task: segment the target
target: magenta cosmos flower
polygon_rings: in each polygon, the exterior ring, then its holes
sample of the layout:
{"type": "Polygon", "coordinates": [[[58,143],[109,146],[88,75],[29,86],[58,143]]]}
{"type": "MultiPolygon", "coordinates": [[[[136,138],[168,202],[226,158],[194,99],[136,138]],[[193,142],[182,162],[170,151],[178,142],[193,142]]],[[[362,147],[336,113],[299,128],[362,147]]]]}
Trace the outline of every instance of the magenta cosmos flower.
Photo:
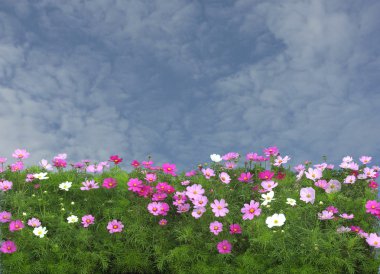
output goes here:
{"type": "Polygon", "coordinates": [[[274,174],[275,173],[270,171],[270,170],[266,170],[259,173],[259,179],[264,180],[271,180],[273,178],[274,174]]]}
{"type": "Polygon", "coordinates": [[[241,232],[241,226],[238,224],[231,224],[230,227],[230,234],[241,234],[242,230],[241,232]]]}
{"type": "Polygon", "coordinates": [[[226,240],[224,240],[222,241],[217,244],[217,248],[219,253],[224,254],[231,253],[231,249],[232,247],[231,243],[226,240]]]}
{"type": "Polygon", "coordinates": [[[247,182],[247,183],[251,181],[252,177],[252,174],[249,172],[245,173],[241,173],[238,179],[241,182],[247,182]]]}
{"type": "Polygon", "coordinates": [[[11,164],[11,171],[14,172],[23,170],[24,166],[23,162],[19,161],[18,162],[11,164]]]}
{"type": "Polygon", "coordinates": [[[278,154],[279,154],[279,149],[275,146],[271,147],[265,148],[263,152],[264,152],[264,153],[267,157],[272,155],[275,156],[278,154]]]}
{"type": "Polygon", "coordinates": [[[29,226],[33,227],[37,227],[41,226],[41,224],[40,220],[36,218],[31,218],[33,219],[29,219],[27,223],[29,226]]]}
{"type": "Polygon", "coordinates": [[[16,221],[11,221],[9,225],[9,230],[12,232],[20,230],[24,228],[24,225],[22,221],[20,220],[14,220],[16,221]]]}
{"type": "Polygon", "coordinates": [[[111,234],[113,233],[122,232],[122,230],[124,227],[124,226],[121,221],[115,220],[113,220],[108,223],[107,228],[111,234]]]}
{"type": "Polygon", "coordinates": [[[366,212],[369,213],[376,215],[380,213],[380,203],[375,200],[368,200],[366,203],[365,208],[366,206],[366,212]]]}
{"type": "Polygon", "coordinates": [[[10,212],[4,211],[0,213],[0,223],[6,223],[11,221],[11,216],[12,216],[10,212]]]}
{"type": "Polygon", "coordinates": [[[95,217],[91,215],[86,215],[82,217],[82,223],[83,227],[87,228],[89,225],[94,224],[95,217]]]}
{"type": "Polygon", "coordinates": [[[79,188],[83,191],[84,190],[96,189],[99,188],[98,184],[93,180],[88,180],[84,182],[82,182],[83,187],[79,188]]]}
{"type": "Polygon", "coordinates": [[[116,165],[117,165],[123,161],[124,160],[117,155],[113,155],[109,157],[111,158],[108,160],[112,162],[116,165]]]}
{"type": "Polygon", "coordinates": [[[162,169],[164,173],[173,175],[173,176],[177,175],[175,173],[176,169],[176,165],[175,164],[165,163],[162,165],[162,169]]]}
{"type": "Polygon", "coordinates": [[[223,224],[217,221],[210,223],[209,229],[210,227],[210,233],[211,231],[214,235],[218,235],[221,231],[222,233],[223,224]]]}
{"type": "Polygon", "coordinates": [[[226,184],[229,184],[231,180],[230,176],[225,172],[221,172],[223,173],[220,173],[219,177],[222,182],[226,184]]]}
{"type": "Polygon", "coordinates": [[[0,191],[1,189],[4,193],[5,192],[9,190],[12,189],[13,183],[10,181],[6,181],[6,180],[4,181],[0,181],[0,191]]]}
{"type": "Polygon", "coordinates": [[[105,178],[103,181],[103,185],[102,185],[103,187],[108,189],[115,188],[117,186],[117,182],[116,179],[112,178],[105,178]]]}
{"type": "Polygon", "coordinates": [[[378,184],[374,181],[370,181],[370,184],[369,182],[368,186],[373,189],[377,189],[378,188],[378,184]]]}
{"type": "Polygon", "coordinates": [[[135,167],[133,168],[137,168],[141,165],[140,164],[137,160],[133,160],[131,163],[131,166],[135,167]]]}
{"type": "Polygon", "coordinates": [[[300,191],[300,200],[304,201],[304,202],[313,204],[315,200],[315,191],[312,187],[308,187],[306,188],[302,188],[300,191]]]}
{"type": "Polygon", "coordinates": [[[244,204],[244,206],[241,210],[241,211],[244,215],[243,216],[243,220],[250,219],[248,220],[252,220],[255,216],[259,216],[261,214],[261,210],[259,207],[260,204],[259,203],[254,201],[255,200],[251,200],[250,203],[251,204],[244,204]]]}
{"type": "Polygon", "coordinates": [[[17,248],[14,242],[12,241],[4,241],[2,244],[0,249],[2,253],[14,253],[17,249],[17,248]]]}
{"type": "Polygon", "coordinates": [[[223,156],[222,157],[223,160],[227,161],[234,160],[238,159],[240,155],[238,153],[234,152],[230,152],[228,153],[223,156]]]}
{"type": "Polygon", "coordinates": [[[224,199],[219,200],[221,201],[215,200],[213,201],[215,202],[210,204],[212,210],[216,217],[222,217],[226,216],[226,215],[229,211],[227,207],[228,206],[228,202],[227,204],[224,199]]]}
{"type": "Polygon", "coordinates": [[[159,225],[162,226],[168,225],[167,224],[167,220],[166,219],[162,219],[159,221],[159,225]]]}
{"type": "Polygon", "coordinates": [[[30,154],[24,149],[16,149],[12,155],[12,157],[19,159],[24,159],[28,158],[30,154]]]}
{"type": "Polygon", "coordinates": [[[143,182],[137,178],[131,178],[128,182],[127,184],[129,188],[127,189],[134,192],[138,192],[142,189],[143,185],[143,182]]]}
{"type": "Polygon", "coordinates": [[[210,178],[215,176],[215,173],[213,169],[209,168],[205,169],[202,169],[202,172],[206,179],[210,179],[210,178]]]}
{"type": "Polygon", "coordinates": [[[246,160],[251,161],[256,161],[258,156],[258,155],[257,153],[249,152],[251,153],[247,153],[246,156],[246,160]]]}

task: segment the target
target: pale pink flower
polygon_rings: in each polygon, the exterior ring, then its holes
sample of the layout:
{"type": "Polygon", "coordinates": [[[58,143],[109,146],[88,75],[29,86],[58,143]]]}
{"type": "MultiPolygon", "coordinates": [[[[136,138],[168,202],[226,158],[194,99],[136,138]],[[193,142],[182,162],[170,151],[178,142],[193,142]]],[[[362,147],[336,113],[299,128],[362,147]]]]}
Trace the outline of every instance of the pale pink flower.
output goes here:
{"type": "Polygon", "coordinates": [[[25,159],[29,157],[30,153],[29,153],[24,149],[16,149],[12,155],[12,157],[19,159],[25,159]]]}
{"type": "Polygon", "coordinates": [[[279,154],[279,151],[277,147],[275,146],[271,147],[269,147],[264,149],[264,154],[268,157],[272,155],[275,156],[279,154]]]}
{"type": "Polygon", "coordinates": [[[83,227],[87,228],[89,225],[94,224],[95,217],[91,215],[86,215],[82,217],[82,223],[83,227]]]}
{"type": "Polygon", "coordinates": [[[279,156],[277,156],[277,158],[275,160],[273,165],[276,166],[281,166],[283,164],[287,163],[291,158],[288,156],[283,157],[279,156]]]}
{"type": "Polygon", "coordinates": [[[237,165],[237,164],[231,161],[227,161],[229,162],[225,162],[225,167],[228,169],[234,169],[237,165]]]}
{"type": "Polygon", "coordinates": [[[305,166],[301,164],[298,165],[293,168],[298,172],[302,172],[301,171],[305,170],[305,166]]]}
{"type": "Polygon", "coordinates": [[[368,237],[366,239],[367,243],[371,246],[375,247],[376,248],[380,248],[380,237],[375,233],[370,233],[368,237]]]}
{"type": "Polygon", "coordinates": [[[31,218],[33,219],[29,219],[27,223],[29,226],[33,227],[37,227],[41,226],[41,224],[40,220],[36,218],[31,218]]]}
{"type": "Polygon", "coordinates": [[[231,180],[230,176],[225,172],[221,172],[223,173],[220,173],[219,177],[222,182],[226,184],[229,184],[231,180]]]}
{"type": "Polygon", "coordinates": [[[200,207],[204,207],[206,206],[208,202],[208,198],[205,196],[198,196],[192,201],[193,203],[195,208],[200,207]]]}
{"type": "Polygon", "coordinates": [[[186,194],[190,199],[194,199],[199,196],[201,196],[203,195],[205,191],[202,187],[202,186],[198,184],[193,184],[195,185],[187,186],[186,190],[186,194]]]}
{"type": "Polygon", "coordinates": [[[270,191],[278,185],[278,183],[273,181],[263,181],[261,184],[261,185],[265,190],[270,191]]]}
{"type": "Polygon", "coordinates": [[[82,190],[87,190],[87,191],[91,189],[95,189],[99,188],[99,185],[93,180],[87,180],[83,182],[82,183],[83,187],[79,188],[82,190]]]}
{"type": "Polygon", "coordinates": [[[13,183],[11,181],[3,180],[5,181],[0,181],[0,190],[2,190],[4,192],[8,191],[12,189],[13,183]]]}
{"type": "Polygon", "coordinates": [[[333,213],[333,212],[325,210],[323,210],[322,213],[318,213],[318,219],[323,220],[327,220],[332,219],[334,218],[333,213]]]}
{"type": "Polygon", "coordinates": [[[354,218],[354,214],[350,214],[350,215],[346,213],[345,213],[338,215],[342,218],[347,219],[353,219],[354,218]]]}
{"type": "Polygon", "coordinates": [[[341,187],[341,183],[337,180],[332,179],[332,180],[329,181],[326,189],[325,190],[326,193],[332,193],[340,191],[341,187]]]}
{"type": "Polygon", "coordinates": [[[223,224],[217,221],[210,223],[209,229],[210,227],[210,233],[211,231],[214,235],[218,235],[221,231],[222,233],[223,225],[223,224]]]}
{"type": "Polygon", "coordinates": [[[354,159],[350,156],[347,156],[343,158],[342,161],[348,163],[352,162],[353,160],[354,159]]]}
{"type": "Polygon", "coordinates": [[[210,179],[210,178],[215,176],[214,170],[210,168],[206,168],[208,169],[202,169],[202,172],[206,179],[210,179]]]}
{"type": "Polygon", "coordinates": [[[42,159],[39,163],[39,165],[43,168],[47,170],[52,171],[53,169],[52,165],[50,164],[49,163],[46,159],[42,159]]]}
{"type": "Polygon", "coordinates": [[[234,152],[230,152],[228,153],[223,156],[222,157],[223,160],[227,161],[234,160],[238,159],[240,155],[238,153],[234,152]]]}
{"type": "Polygon", "coordinates": [[[303,202],[314,204],[315,198],[315,191],[312,187],[308,187],[306,188],[302,188],[300,191],[300,200],[305,201],[303,202]]]}
{"type": "Polygon", "coordinates": [[[12,217],[11,213],[6,211],[4,211],[0,213],[0,223],[6,223],[11,221],[11,217],[12,217]]]}
{"type": "Polygon", "coordinates": [[[204,207],[196,207],[198,208],[194,208],[192,214],[192,216],[196,219],[200,218],[206,210],[206,208],[204,207]]]}
{"type": "Polygon", "coordinates": [[[372,158],[373,157],[367,156],[361,156],[359,160],[364,164],[367,164],[371,162],[372,158]]]}
{"type": "Polygon", "coordinates": [[[309,168],[307,173],[306,171],[305,174],[307,178],[312,180],[314,181],[320,179],[322,176],[322,171],[319,169],[315,169],[309,168]]]}
{"type": "Polygon", "coordinates": [[[356,180],[356,177],[354,175],[350,175],[346,177],[343,183],[348,184],[354,184],[356,180]]]}
{"type": "Polygon", "coordinates": [[[107,228],[111,234],[113,233],[122,232],[122,230],[124,227],[124,226],[121,221],[115,220],[113,220],[108,223],[107,228]]]}
{"type": "Polygon", "coordinates": [[[222,217],[226,216],[226,215],[229,211],[227,207],[228,206],[228,202],[227,204],[224,199],[219,200],[221,201],[215,200],[213,201],[215,202],[210,204],[212,210],[216,217],[222,217]]]}
{"type": "Polygon", "coordinates": [[[241,212],[245,215],[243,215],[243,220],[248,220],[246,219],[252,220],[255,216],[259,216],[261,213],[261,209],[259,208],[260,204],[259,203],[254,201],[255,200],[251,200],[250,203],[251,204],[244,204],[244,206],[245,207],[241,208],[241,212]]]}
{"type": "Polygon", "coordinates": [[[153,173],[147,173],[145,177],[145,180],[150,183],[152,183],[156,181],[157,179],[157,175],[153,173]]]}

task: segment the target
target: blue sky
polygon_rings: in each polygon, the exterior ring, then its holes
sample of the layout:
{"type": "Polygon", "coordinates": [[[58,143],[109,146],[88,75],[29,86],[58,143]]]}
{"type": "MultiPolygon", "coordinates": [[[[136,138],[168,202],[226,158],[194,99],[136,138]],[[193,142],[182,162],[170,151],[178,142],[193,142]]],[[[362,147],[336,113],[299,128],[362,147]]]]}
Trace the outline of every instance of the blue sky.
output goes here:
{"type": "Polygon", "coordinates": [[[338,163],[343,156],[373,155],[378,165],[380,157],[380,129],[379,125],[380,81],[380,1],[372,1],[123,1],[119,0],[65,1],[49,1],[1,0],[0,5],[0,154],[9,158],[15,148],[25,148],[32,153],[28,163],[33,164],[43,158],[50,159],[56,154],[67,152],[71,161],[83,159],[106,160],[112,154],[120,154],[128,164],[134,159],[143,160],[150,154],[156,163],[175,162],[181,170],[188,170],[209,159],[209,154],[236,151],[242,154],[249,152],[261,152],[264,147],[277,145],[284,156],[290,154],[292,166],[308,159],[318,164],[326,154],[329,162],[338,163]]]}

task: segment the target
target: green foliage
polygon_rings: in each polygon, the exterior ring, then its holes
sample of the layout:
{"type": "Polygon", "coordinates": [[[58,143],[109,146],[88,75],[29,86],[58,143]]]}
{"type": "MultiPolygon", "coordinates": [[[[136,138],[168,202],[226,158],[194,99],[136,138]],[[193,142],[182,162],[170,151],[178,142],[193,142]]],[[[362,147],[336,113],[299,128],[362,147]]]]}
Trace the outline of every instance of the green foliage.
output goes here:
{"type": "MultiPolygon", "coordinates": [[[[355,233],[337,233],[336,229],[341,226],[357,225],[367,232],[377,232],[377,220],[365,211],[365,201],[376,198],[376,192],[369,189],[365,180],[359,180],[353,185],[342,185],[342,191],[330,195],[317,187],[315,204],[307,204],[299,200],[300,188],[314,185],[309,179],[303,179],[297,182],[294,174],[288,170],[280,169],[286,176],[275,189],[275,199],[270,203],[270,207],[261,206],[262,214],[251,220],[242,221],[241,207],[252,200],[261,201],[261,193],[252,190],[253,186],[259,184],[257,173],[265,168],[261,166],[254,166],[250,169],[223,170],[219,164],[211,164],[218,175],[209,180],[200,175],[188,178],[181,174],[175,178],[158,170],[158,181],[171,183],[178,192],[187,189],[180,182],[186,180],[202,185],[210,203],[217,199],[226,199],[230,211],[226,217],[215,217],[208,204],[207,210],[200,219],[193,218],[190,212],[179,214],[172,204],[172,195],[166,199],[171,208],[166,218],[169,223],[165,226],[157,225],[161,217],[150,215],[146,207],[151,200],[140,197],[128,190],[127,181],[131,178],[145,179],[140,168],[128,173],[116,167],[97,176],[73,170],[47,174],[49,179],[39,181],[40,187],[35,189],[34,183],[25,183],[26,174],[43,171],[38,167],[32,167],[23,172],[5,172],[1,174],[2,178],[13,182],[13,190],[1,194],[1,211],[10,211],[13,219],[27,220],[33,217],[38,218],[49,231],[45,238],[37,238],[27,226],[21,231],[9,232],[7,224],[1,223],[1,238],[15,241],[18,251],[11,254],[1,254],[1,263],[4,273],[175,273],[371,273],[377,273],[379,261],[371,247],[355,233]],[[341,212],[353,213],[356,217],[352,220],[339,219],[320,221],[316,215],[330,205],[336,206],[341,212]],[[117,188],[111,189],[101,188],[89,191],[80,191],[81,183],[87,179],[93,179],[101,185],[104,178],[113,177],[119,182],[117,188]],[[283,213],[286,217],[285,226],[269,229],[265,222],[266,217],[276,213],[283,213]],[[123,233],[110,234],[106,228],[108,222],[114,219],[121,220],[124,225],[123,233]],[[215,245],[225,239],[232,243],[232,254],[219,254],[215,245]],[[237,180],[241,172],[253,172],[255,180],[253,184],[242,183],[237,180]],[[209,224],[217,220],[223,223],[223,232],[216,236],[209,231],[209,224]],[[88,214],[95,216],[95,224],[84,229],[80,223],[81,217],[88,214]],[[218,174],[226,170],[232,178],[230,185],[219,182],[218,174]],[[242,226],[242,234],[230,235],[228,226],[236,222],[242,226]],[[72,188],[67,192],[59,189],[58,185],[66,181],[74,182],[72,188]],[[69,224],[66,219],[71,213],[79,217],[79,223],[69,224]],[[295,207],[286,204],[286,197],[298,200],[295,207]]],[[[327,171],[323,175],[327,180],[333,178],[342,182],[347,174],[343,171],[327,171]]]]}

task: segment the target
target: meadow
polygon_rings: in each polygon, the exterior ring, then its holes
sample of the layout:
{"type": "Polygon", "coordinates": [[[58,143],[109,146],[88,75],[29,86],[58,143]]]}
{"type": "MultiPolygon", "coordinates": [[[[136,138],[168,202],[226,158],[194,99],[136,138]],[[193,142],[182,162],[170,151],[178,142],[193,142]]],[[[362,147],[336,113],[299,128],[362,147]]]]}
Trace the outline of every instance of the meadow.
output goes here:
{"type": "Polygon", "coordinates": [[[151,158],[141,161],[129,159],[133,170],[128,172],[119,167],[127,162],[118,155],[112,155],[107,161],[99,162],[85,160],[69,164],[66,154],[59,154],[50,161],[43,159],[36,165],[27,167],[24,161],[31,155],[24,149],[16,149],[11,158],[0,157],[0,205],[1,251],[0,260],[2,273],[230,273],[377,273],[380,262],[375,250],[380,247],[378,220],[380,216],[380,204],[377,200],[379,168],[368,155],[356,160],[349,156],[344,157],[337,168],[327,162],[319,163],[306,162],[290,167],[290,156],[281,156],[277,147],[267,147],[260,153],[250,152],[244,155],[232,151],[224,155],[211,154],[209,162],[181,174],[174,163],[155,164],[151,158]]]}

